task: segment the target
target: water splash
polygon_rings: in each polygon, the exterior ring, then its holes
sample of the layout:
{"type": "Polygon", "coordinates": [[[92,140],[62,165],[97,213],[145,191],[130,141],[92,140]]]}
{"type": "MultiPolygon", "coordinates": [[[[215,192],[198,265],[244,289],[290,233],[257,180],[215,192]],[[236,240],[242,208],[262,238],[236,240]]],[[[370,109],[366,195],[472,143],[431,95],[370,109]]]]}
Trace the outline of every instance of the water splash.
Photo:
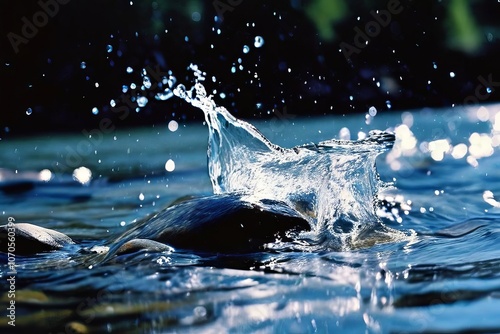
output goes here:
{"type": "Polygon", "coordinates": [[[200,71],[196,65],[190,65],[195,75],[195,85],[189,89],[180,83],[173,91],[174,95],[182,99],[203,111],[209,131],[208,168],[214,194],[243,193],[248,200],[272,199],[282,201],[294,208],[310,223],[312,232],[300,236],[306,241],[335,249],[345,249],[369,243],[367,235],[374,232],[374,226],[381,226],[376,213],[377,194],[388,185],[379,179],[375,166],[375,160],[378,155],[392,147],[395,137],[392,133],[373,131],[364,139],[355,141],[341,140],[331,140],[288,148],[282,148],[272,143],[251,124],[235,118],[223,107],[217,106],[202,84],[206,74],[200,71]]]}

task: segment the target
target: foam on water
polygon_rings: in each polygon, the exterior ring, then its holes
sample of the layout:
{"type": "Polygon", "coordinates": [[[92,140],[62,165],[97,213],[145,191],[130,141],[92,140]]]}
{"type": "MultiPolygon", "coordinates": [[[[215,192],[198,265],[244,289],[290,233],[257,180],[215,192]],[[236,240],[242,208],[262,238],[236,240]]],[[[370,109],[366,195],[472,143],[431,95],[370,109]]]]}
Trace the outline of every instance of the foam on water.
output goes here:
{"type": "Polygon", "coordinates": [[[187,90],[181,83],[174,90],[174,94],[203,111],[209,131],[208,164],[209,173],[215,194],[236,193],[243,193],[249,201],[264,199],[280,200],[299,211],[310,224],[313,231],[301,236],[308,241],[335,249],[345,249],[359,243],[359,239],[374,231],[374,226],[381,226],[376,211],[378,192],[388,186],[378,178],[375,164],[376,156],[392,147],[395,138],[393,134],[380,131],[372,131],[365,139],[356,141],[338,140],[330,140],[297,146],[292,148],[282,148],[272,143],[251,124],[235,118],[223,107],[217,106],[202,84],[205,74],[198,70],[196,66],[191,66],[195,73],[196,78],[194,86],[187,90]]]}

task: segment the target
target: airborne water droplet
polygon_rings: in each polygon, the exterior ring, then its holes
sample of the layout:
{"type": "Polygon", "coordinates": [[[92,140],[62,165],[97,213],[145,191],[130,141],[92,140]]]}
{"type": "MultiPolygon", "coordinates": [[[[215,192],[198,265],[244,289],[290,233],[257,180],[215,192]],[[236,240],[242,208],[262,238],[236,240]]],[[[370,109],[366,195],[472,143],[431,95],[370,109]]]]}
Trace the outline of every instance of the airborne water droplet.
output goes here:
{"type": "Polygon", "coordinates": [[[107,52],[110,53],[113,51],[113,47],[111,45],[107,45],[106,48],[107,52]]]}
{"type": "Polygon", "coordinates": [[[144,76],[143,81],[143,85],[146,89],[150,89],[152,85],[150,80],[148,76],[144,76]]]}
{"type": "Polygon", "coordinates": [[[163,100],[161,101],[167,100],[173,96],[174,95],[171,89],[167,88],[163,93],[157,93],[155,97],[158,100],[163,100]]]}
{"type": "Polygon", "coordinates": [[[81,69],[85,69],[86,67],[86,62],[81,62],[80,67],[81,69]]]}
{"type": "Polygon", "coordinates": [[[93,107],[92,110],[92,114],[96,115],[100,112],[99,111],[97,107],[93,107]]]}
{"type": "Polygon", "coordinates": [[[131,73],[133,72],[133,68],[129,66],[128,68],[127,66],[126,72],[130,74],[131,73]]]}
{"type": "Polygon", "coordinates": [[[165,164],[165,170],[169,172],[171,172],[175,170],[175,162],[171,159],[169,159],[165,164]]]}
{"type": "Polygon", "coordinates": [[[264,41],[263,37],[259,36],[256,36],[254,40],[254,46],[257,48],[259,48],[263,46],[264,42],[264,41]]]}
{"type": "Polygon", "coordinates": [[[249,46],[245,45],[243,47],[243,53],[247,54],[250,50],[249,46]]]}
{"type": "Polygon", "coordinates": [[[137,103],[139,107],[144,107],[148,103],[148,99],[146,97],[142,96],[137,98],[137,103]]]}
{"type": "Polygon", "coordinates": [[[174,120],[171,120],[168,124],[168,129],[172,132],[173,132],[177,131],[178,127],[178,123],[174,120]]]}
{"type": "Polygon", "coordinates": [[[172,76],[169,76],[168,80],[167,84],[168,83],[169,88],[171,88],[175,85],[176,81],[176,78],[172,76]]]}
{"type": "Polygon", "coordinates": [[[376,116],[377,112],[377,109],[373,106],[369,108],[369,115],[372,117],[376,116]]]}
{"type": "Polygon", "coordinates": [[[27,114],[28,116],[32,114],[32,108],[27,108],[26,112],[26,116],[27,114]]]}

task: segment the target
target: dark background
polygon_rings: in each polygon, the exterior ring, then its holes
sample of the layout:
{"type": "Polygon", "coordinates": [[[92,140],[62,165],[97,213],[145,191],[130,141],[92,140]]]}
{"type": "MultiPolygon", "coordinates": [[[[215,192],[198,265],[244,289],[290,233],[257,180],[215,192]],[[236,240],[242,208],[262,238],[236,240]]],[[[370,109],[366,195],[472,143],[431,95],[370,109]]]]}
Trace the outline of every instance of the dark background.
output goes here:
{"type": "Polygon", "coordinates": [[[203,115],[178,99],[159,101],[153,96],[166,87],[158,81],[171,70],[181,83],[191,84],[192,74],[186,69],[192,62],[208,73],[206,88],[217,90],[216,101],[241,118],[272,118],[276,111],[302,116],[366,112],[371,105],[380,110],[397,110],[426,107],[448,107],[454,105],[494,102],[500,100],[500,3],[496,0],[400,1],[401,13],[391,16],[387,26],[379,28],[368,23],[375,20],[371,11],[384,10],[395,1],[301,0],[277,1],[238,0],[135,1],[59,0],[24,1],[0,0],[0,75],[2,80],[0,122],[0,138],[50,132],[79,131],[96,127],[103,118],[110,118],[116,127],[162,124],[173,118],[182,121],[201,120],[203,115]],[[356,28],[371,35],[369,43],[347,58],[339,51],[346,42],[355,47],[356,28]],[[153,85],[150,90],[141,90],[143,68],[160,72],[158,79],[148,74],[153,85]],[[137,83],[137,89],[126,91],[131,103],[121,102],[122,86],[137,83]],[[137,96],[147,96],[149,103],[135,113],[137,96]],[[263,36],[264,44],[257,49],[254,45],[255,36],[263,36]],[[131,113],[125,118],[115,109],[125,107],[131,113]],[[479,76],[493,83],[488,92],[479,76]],[[37,23],[34,31],[25,25],[37,23]],[[248,53],[243,52],[244,45],[251,47],[248,53]],[[110,104],[111,99],[117,103],[114,110],[110,104]],[[91,111],[95,106],[99,111],[95,116],[91,111]],[[127,73],[127,67],[133,68],[133,73],[127,73]]]}

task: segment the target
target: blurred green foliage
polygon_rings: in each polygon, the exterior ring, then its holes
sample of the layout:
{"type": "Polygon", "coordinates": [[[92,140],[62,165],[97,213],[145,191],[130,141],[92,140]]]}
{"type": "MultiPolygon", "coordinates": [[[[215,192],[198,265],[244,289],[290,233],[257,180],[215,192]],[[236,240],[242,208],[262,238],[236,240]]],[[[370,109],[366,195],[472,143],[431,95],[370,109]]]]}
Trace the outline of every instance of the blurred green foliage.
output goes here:
{"type": "Polygon", "coordinates": [[[305,6],[305,12],[307,16],[314,24],[321,39],[327,41],[332,41],[335,37],[335,32],[334,27],[336,22],[340,21],[348,15],[348,8],[344,0],[314,0],[305,6]]]}
{"type": "MultiPolygon", "coordinates": [[[[293,7],[303,12],[317,30],[318,37],[325,42],[334,42],[339,38],[336,28],[343,21],[359,16],[363,16],[372,10],[385,9],[390,0],[370,0],[358,1],[336,0],[306,0],[293,7]]],[[[473,11],[472,4],[482,1],[456,0],[444,0],[430,4],[431,6],[444,9],[444,17],[436,17],[441,23],[445,35],[445,43],[449,48],[468,53],[474,53],[480,49],[484,40],[482,37],[484,28],[478,23],[477,14],[473,11]]],[[[150,33],[159,34],[165,30],[165,22],[161,19],[173,12],[179,13],[186,18],[188,22],[193,22],[193,12],[203,16],[204,6],[209,6],[211,2],[205,2],[201,0],[188,0],[181,2],[169,0],[157,0],[155,1],[138,1],[137,6],[143,14],[149,13],[151,18],[150,33]]],[[[402,7],[411,8],[411,2],[400,0],[402,7]]]]}
{"type": "Polygon", "coordinates": [[[447,16],[445,22],[447,33],[447,45],[451,48],[466,52],[474,52],[478,50],[482,43],[481,29],[479,27],[470,6],[470,1],[466,0],[450,0],[446,2],[447,8],[447,16]]]}
{"type": "MultiPolygon", "coordinates": [[[[442,25],[442,29],[445,36],[445,43],[449,48],[468,53],[473,53],[478,51],[481,47],[484,40],[484,27],[478,23],[478,13],[474,12],[472,4],[482,2],[480,1],[458,0],[447,0],[430,3],[428,4],[433,7],[438,11],[442,10],[445,16],[436,18],[442,25]]],[[[387,7],[389,0],[371,0],[359,1],[333,0],[311,0],[304,2],[302,8],[308,18],[316,28],[319,38],[324,41],[331,42],[338,38],[336,31],[336,26],[343,21],[359,16],[363,16],[373,10],[383,9],[387,7]]],[[[402,7],[411,8],[411,1],[400,0],[402,7]]]]}

